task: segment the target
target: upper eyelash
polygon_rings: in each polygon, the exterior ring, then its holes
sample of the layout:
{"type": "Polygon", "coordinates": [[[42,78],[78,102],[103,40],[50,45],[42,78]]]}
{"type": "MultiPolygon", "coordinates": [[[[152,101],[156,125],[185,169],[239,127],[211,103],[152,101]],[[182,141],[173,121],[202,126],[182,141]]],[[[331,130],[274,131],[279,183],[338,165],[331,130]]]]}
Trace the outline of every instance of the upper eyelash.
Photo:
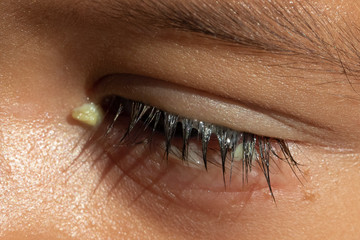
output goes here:
{"type": "MultiPolygon", "coordinates": [[[[136,126],[143,127],[142,130],[147,130],[152,126],[152,134],[154,133],[159,124],[161,119],[163,120],[163,131],[165,139],[165,156],[168,158],[171,145],[171,141],[174,136],[177,127],[179,123],[181,124],[182,136],[182,146],[181,153],[183,161],[187,161],[189,141],[193,130],[197,131],[199,140],[201,140],[202,150],[202,157],[205,168],[207,169],[207,158],[208,144],[212,134],[216,135],[219,143],[221,159],[221,164],[224,184],[225,186],[225,167],[227,155],[229,154],[231,163],[230,172],[230,181],[231,178],[235,149],[239,141],[243,144],[243,155],[241,159],[241,165],[243,177],[243,182],[247,181],[248,174],[252,169],[254,152],[257,154],[256,161],[260,167],[266,180],[271,195],[275,201],[271,184],[270,175],[270,160],[274,157],[278,159],[286,161],[296,176],[296,170],[300,168],[292,155],[287,144],[284,140],[261,136],[245,132],[241,132],[225,127],[205,122],[195,119],[191,119],[167,112],[141,102],[124,99],[118,96],[111,96],[106,98],[107,106],[106,115],[110,115],[110,109],[116,110],[115,113],[107,124],[106,129],[106,133],[101,137],[106,138],[111,132],[120,115],[124,112],[125,107],[130,105],[130,121],[124,134],[119,140],[119,145],[124,144],[136,126]],[[283,156],[279,156],[274,149],[276,144],[280,150],[283,156]],[[142,120],[141,126],[138,123],[142,120]]],[[[152,135],[147,140],[151,141],[152,135]]]]}

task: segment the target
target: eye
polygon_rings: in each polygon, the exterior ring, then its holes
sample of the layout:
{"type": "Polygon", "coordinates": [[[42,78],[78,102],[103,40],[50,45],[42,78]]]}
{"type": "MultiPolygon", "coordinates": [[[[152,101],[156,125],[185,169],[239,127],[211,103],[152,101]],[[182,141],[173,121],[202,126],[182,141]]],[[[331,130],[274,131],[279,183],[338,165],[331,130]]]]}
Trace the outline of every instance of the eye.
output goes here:
{"type": "Polygon", "coordinates": [[[181,108],[176,112],[177,106],[171,104],[180,104],[173,101],[158,103],[162,101],[162,91],[158,91],[158,95],[154,95],[153,99],[146,95],[134,94],[131,99],[132,92],[140,89],[134,89],[134,85],[124,82],[119,83],[126,91],[122,91],[117,94],[111,93],[98,86],[94,91],[94,97],[101,105],[105,114],[104,120],[93,135],[90,142],[103,148],[110,161],[132,180],[144,188],[164,197],[175,196],[178,203],[187,204],[197,201],[198,207],[204,204],[196,200],[204,191],[208,194],[231,192],[231,200],[242,201],[255,191],[267,188],[270,196],[275,200],[273,188],[282,184],[284,180],[281,173],[285,167],[292,172],[298,171],[298,164],[293,157],[286,142],[282,139],[257,134],[249,132],[236,129],[208,121],[200,117],[209,113],[203,112],[198,117],[183,115],[181,108]],[[186,191],[192,192],[191,197],[183,197],[186,191]]]}

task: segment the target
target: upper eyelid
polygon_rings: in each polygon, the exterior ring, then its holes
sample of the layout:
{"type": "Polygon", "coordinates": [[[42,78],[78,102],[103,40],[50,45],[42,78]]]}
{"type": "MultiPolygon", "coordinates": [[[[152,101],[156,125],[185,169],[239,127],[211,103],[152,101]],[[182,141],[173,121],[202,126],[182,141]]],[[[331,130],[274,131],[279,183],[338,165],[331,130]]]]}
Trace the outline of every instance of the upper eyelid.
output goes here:
{"type": "Polygon", "coordinates": [[[262,109],[258,107],[254,109],[248,106],[244,106],[240,105],[234,101],[215,96],[210,94],[167,82],[134,75],[111,75],[99,80],[91,91],[93,99],[100,99],[106,95],[116,94],[129,99],[142,101],[168,111],[176,113],[180,111],[183,116],[225,126],[239,131],[252,132],[259,135],[281,138],[297,141],[323,143],[323,138],[318,135],[322,134],[327,135],[331,130],[323,128],[285,115],[278,114],[271,110],[262,109]]]}

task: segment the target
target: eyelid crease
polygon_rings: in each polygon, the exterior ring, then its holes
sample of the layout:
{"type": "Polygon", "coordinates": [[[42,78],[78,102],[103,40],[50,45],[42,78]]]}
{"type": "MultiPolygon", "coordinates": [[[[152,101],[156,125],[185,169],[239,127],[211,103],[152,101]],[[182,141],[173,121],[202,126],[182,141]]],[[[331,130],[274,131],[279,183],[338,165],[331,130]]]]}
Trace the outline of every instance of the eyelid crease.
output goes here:
{"type": "Polygon", "coordinates": [[[269,136],[299,142],[309,142],[320,145],[331,144],[324,141],[324,137],[333,134],[331,129],[295,116],[284,114],[280,112],[251,103],[245,103],[214,95],[210,93],[179,85],[165,81],[129,74],[115,74],[106,76],[98,81],[90,91],[90,95],[96,103],[106,95],[118,95],[136,101],[141,101],[171,112],[180,112],[181,115],[228,127],[240,131],[251,132],[263,136],[269,136]]]}

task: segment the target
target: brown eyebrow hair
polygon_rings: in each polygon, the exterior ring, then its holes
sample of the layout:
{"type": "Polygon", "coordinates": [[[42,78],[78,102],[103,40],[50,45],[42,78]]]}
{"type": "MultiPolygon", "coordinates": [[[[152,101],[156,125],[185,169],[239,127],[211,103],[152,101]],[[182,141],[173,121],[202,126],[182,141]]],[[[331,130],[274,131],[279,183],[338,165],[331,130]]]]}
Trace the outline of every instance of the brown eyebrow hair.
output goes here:
{"type": "MultiPolygon", "coordinates": [[[[180,31],[196,33],[202,36],[218,40],[224,44],[243,47],[252,51],[266,52],[279,55],[294,56],[302,62],[315,63],[324,63],[320,69],[324,70],[324,65],[329,66],[325,69],[330,72],[345,74],[351,84],[350,77],[357,76],[360,70],[360,53],[357,47],[360,47],[360,40],[355,36],[360,36],[359,26],[342,18],[337,22],[329,15],[313,6],[309,1],[305,0],[284,1],[278,0],[269,1],[265,0],[223,1],[193,0],[189,1],[149,0],[125,1],[117,0],[98,2],[103,6],[99,8],[113,19],[115,18],[141,28],[155,27],[161,29],[175,29],[180,31]]],[[[287,67],[296,66],[296,61],[289,63],[287,67]]]]}

